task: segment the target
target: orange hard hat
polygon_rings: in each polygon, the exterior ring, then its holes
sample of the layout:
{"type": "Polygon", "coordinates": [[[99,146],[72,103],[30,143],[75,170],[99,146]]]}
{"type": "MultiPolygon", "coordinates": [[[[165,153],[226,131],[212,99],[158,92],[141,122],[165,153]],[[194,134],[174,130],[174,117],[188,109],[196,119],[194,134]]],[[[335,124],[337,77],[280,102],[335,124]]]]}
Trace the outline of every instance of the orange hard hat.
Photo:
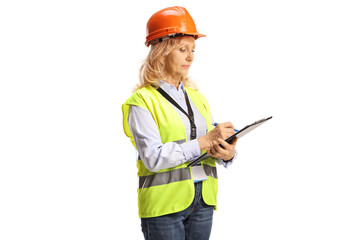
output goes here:
{"type": "Polygon", "coordinates": [[[171,37],[174,37],[180,35],[189,35],[194,36],[195,39],[206,36],[198,33],[194,21],[188,12],[184,7],[174,6],[176,7],[169,7],[161,10],[157,12],[151,16],[147,23],[147,33],[145,45],[148,46],[171,37]]]}

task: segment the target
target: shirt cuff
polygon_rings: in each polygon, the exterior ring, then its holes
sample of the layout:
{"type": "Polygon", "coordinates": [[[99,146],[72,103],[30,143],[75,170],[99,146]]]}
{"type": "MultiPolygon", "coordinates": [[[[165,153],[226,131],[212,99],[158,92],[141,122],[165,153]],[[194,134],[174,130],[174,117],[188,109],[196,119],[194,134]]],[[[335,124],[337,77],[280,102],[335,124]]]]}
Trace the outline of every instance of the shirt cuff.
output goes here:
{"type": "Polygon", "coordinates": [[[186,161],[189,161],[194,159],[199,156],[200,156],[201,153],[199,144],[197,139],[196,139],[180,144],[181,149],[182,148],[184,156],[185,156],[186,161]]]}

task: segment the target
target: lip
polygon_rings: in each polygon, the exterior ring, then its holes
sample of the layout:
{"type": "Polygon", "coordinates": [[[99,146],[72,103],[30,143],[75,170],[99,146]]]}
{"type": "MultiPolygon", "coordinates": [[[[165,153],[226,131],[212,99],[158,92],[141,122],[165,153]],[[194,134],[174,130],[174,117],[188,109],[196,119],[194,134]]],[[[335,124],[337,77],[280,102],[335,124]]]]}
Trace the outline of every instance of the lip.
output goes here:
{"type": "Polygon", "coordinates": [[[190,65],[182,65],[182,67],[186,68],[184,69],[189,69],[190,67],[190,65]]]}

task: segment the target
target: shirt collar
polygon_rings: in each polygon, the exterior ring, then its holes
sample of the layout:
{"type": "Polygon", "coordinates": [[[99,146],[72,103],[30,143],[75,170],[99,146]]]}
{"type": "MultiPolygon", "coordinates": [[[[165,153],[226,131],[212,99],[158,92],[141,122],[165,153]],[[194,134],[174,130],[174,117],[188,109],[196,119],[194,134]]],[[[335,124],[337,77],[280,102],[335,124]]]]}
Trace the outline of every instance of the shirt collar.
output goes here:
{"type": "MultiPolygon", "coordinates": [[[[174,86],[168,83],[161,80],[160,81],[160,85],[159,85],[165,92],[169,94],[171,88],[172,88],[176,91],[178,91],[174,86]]],[[[180,88],[184,94],[185,93],[185,89],[183,84],[181,80],[179,86],[179,90],[180,88]]]]}

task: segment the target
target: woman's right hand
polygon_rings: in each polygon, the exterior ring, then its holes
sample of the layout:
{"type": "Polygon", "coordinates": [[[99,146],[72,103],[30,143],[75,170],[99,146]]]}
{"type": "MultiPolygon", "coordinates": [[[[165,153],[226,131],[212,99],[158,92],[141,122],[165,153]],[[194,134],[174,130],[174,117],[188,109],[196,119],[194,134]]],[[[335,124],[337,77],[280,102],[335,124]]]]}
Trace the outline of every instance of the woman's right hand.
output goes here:
{"type": "Polygon", "coordinates": [[[219,137],[221,139],[225,139],[229,137],[235,133],[234,127],[232,123],[230,122],[226,122],[224,123],[217,124],[217,125],[214,129],[210,131],[205,135],[199,138],[198,139],[200,150],[207,150],[212,147],[214,141],[218,142],[219,137]]]}

